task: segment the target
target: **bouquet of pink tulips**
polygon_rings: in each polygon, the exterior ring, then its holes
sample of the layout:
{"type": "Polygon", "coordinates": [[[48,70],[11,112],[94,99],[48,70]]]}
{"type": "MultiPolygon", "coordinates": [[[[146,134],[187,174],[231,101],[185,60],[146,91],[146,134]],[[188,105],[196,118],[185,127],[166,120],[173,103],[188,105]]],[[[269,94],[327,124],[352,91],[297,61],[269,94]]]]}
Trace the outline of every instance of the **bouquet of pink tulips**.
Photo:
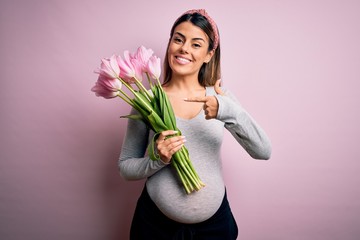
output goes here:
{"type": "MultiPolygon", "coordinates": [[[[144,121],[155,133],[154,138],[149,147],[149,155],[152,160],[160,160],[154,149],[154,142],[159,133],[166,130],[173,130],[178,131],[178,135],[182,135],[180,131],[176,126],[176,119],[171,105],[168,98],[161,85],[159,80],[161,73],[161,60],[153,54],[153,50],[140,46],[134,54],[130,54],[129,51],[125,51],[123,58],[117,55],[113,55],[109,58],[102,59],[100,68],[95,72],[99,74],[98,80],[92,90],[96,95],[107,99],[119,97],[135,109],[140,115],[128,115],[123,117],[144,121]],[[142,83],[144,75],[149,82],[150,90],[147,90],[142,83]],[[126,93],[122,88],[124,85],[128,91],[126,93]]],[[[180,150],[173,155],[171,163],[176,170],[187,194],[201,189],[204,185],[197,174],[190,160],[188,152],[184,145],[180,150]]]]}

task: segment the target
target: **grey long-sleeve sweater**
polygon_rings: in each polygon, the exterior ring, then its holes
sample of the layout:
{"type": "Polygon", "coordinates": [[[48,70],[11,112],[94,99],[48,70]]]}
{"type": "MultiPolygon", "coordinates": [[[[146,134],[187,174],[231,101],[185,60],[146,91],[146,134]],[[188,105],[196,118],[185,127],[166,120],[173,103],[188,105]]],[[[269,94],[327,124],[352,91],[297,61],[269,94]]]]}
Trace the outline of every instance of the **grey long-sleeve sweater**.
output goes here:
{"type": "Polygon", "coordinates": [[[212,216],[218,209],[224,196],[225,189],[222,172],[220,149],[222,143],[224,127],[229,130],[241,146],[255,159],[269,159],[271,152],[270,141],[264,132],[244,109],[239,105],[234,97],[228,92],[223,95],[216,95],[213,86],[206,89],[206,96],[214,95],[217,97],[219,105],[217,119],[206,120],[203,110],[194,118],[187,120],[176,117],[178,127],[187,140],[185,144],[188,149],[191,160],[199,176],[206,186],[199,191],[187,195],[184,190],[173,167],[160,161],[152,161],[146,153],[146,149],[154,133],[141,121],[129,119],[127,130],[119,160],[119,167],[120,173],[125,179],[134,180],[147,178],[146,187],[151,198],[160,210],[167,216],[176,221],[184,223],[196,223],[204,221],[212,216]]]}

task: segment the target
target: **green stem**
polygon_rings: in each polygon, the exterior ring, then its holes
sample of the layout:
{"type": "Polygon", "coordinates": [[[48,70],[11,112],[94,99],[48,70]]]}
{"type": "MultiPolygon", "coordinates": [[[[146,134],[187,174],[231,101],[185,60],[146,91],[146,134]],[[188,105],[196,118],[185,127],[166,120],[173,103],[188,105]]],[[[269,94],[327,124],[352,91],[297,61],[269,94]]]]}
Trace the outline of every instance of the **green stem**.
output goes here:
{"type": "Polygon", "coordinates": [[[157,83],[160,87],[163,91],[163,89],[159,79],[157,77],[156,79],[157,83]]]}
{"type": "Polygon", "coordinates": [[[183,163],[183,167],[186,169],[186,173],[188,173],[188,178],[191,179],[196,187],[197,190],[199,190],[206,185],[203,183],[198,175],[195,170],[192,163],[189,158],[184,148],[182,148],[176,153],[179,153],[180,157],[179,156],[179,161],[183,163]]]}
{"type": "MultiPolygon", "coordinates": [[[[121,78],[117,78],[133,93],[133,94],[136,98],[137,95],[136,91],[127,83],[121,78]]],[[[149,112],[153,111],[153,109],[147,102],[143,101],[143,99],[138,97],[138,98],[144,105],[149,112]]]]}
{"type": "Polygon", "coordinates": [[[133,93],[136,91],[131,87],[132,86],[121,78],[119,77],[116,78],[119,79],[123,85],[124,85],[133,93]]]}
{"type": "Polygon", "coordinates": [[[146,74],[150,87],[151,89],[153,85],[153,84],[149,75],[147,71],[146,74]]]}
{"type": "Polygon", "coordinates": [[[150,103],[152,99],[152,98],[145,87],[143,85],[136,77],[135,79],[135,83],[136,85],[139,89],[139,91],[143,92],[145,96],[146,96],[150,103]]]}
{"type": "Polygon", "coordinates": [[[187,156],[184,151],[184,148],[181,148],[178,153],[180,156],[179,155],[179,160],[187,170],[192,178],[194,179],[198,179],[199,178],[196,173],[193,166],[192,165],[191,160],[190,162],[187,156]]]}
{"type": "Polygon", "coordinates": [[[124,100],[124,101],[133,107],[134,107],[134,105],[131,98],[129,98],[129,96],[121,90],[120,89],[121,94],[126,95],[124,96],[120,95],[120,93],[117,94],[117,96],[124,100]]]}
{"type": "Polygon", "coordinates": [[[189,184],[188,182],[184,177],[177,163],[175,162],[177,161],[172,161],[172,163],[176,170],[184,187],[187,194],[191,193],[193,189],[189,189],[189,184]]]}
{"type": "Polygon", "coordinates": [[[191,183],[192,184],[198,188],[200,187],[198,182],[196,181],[196,177],[194,177],[194,175],[189,170],[184,163],[184,162],[178,159],[177,158],[177,162],[175,163],[179,164],[180,167],[183,172],[184,170],[184,172],[191,183]]]}

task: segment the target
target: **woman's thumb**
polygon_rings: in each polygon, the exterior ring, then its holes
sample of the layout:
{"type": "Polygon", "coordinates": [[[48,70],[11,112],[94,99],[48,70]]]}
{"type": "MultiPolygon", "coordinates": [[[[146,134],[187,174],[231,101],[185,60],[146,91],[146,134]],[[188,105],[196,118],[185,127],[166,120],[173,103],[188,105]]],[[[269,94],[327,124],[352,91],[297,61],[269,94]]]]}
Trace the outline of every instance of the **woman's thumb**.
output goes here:
{"type": "Polygon", "coordinates": [[[218,79],[215,84],[214,87],[215,92],[220,95],[224,95],[224,94],[220,86],[221,79],[218,79]]]}

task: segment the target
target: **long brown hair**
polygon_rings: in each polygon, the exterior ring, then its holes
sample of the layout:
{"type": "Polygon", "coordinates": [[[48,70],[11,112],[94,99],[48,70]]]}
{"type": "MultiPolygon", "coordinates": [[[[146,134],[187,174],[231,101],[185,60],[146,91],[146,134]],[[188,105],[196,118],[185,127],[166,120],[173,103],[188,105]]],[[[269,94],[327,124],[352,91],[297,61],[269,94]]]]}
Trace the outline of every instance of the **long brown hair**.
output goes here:
{"type": "MultiPolygon", "coordinates": [[[[167,48],[164,60],[164,79],[163,84],[167,83],[171,80],[172,76],[172,70],[169,65],[168,56],[167,52],[169,48],[170,42],[173,36],[175,28],[181,23],[187,21],[202,29],[206,33],[209,38],[209,44],[208,51],[212,51],[214,44],[214,31],[218,31],[218,29],[213,29],[207,19],[202,15],[198,13],[194,13],[190,14],[185,14],[178,19],[177,19],[172,28],[170,33],[170,37],[167,48]]],[[[198,80],[201,86],[214,86],[216,81],[221,78],[220,57],[220,40],[217,47],[214,51],[215,51],[211,59],[208,63],[203,63],[200,69],[198,76],[198,80]]]]}

